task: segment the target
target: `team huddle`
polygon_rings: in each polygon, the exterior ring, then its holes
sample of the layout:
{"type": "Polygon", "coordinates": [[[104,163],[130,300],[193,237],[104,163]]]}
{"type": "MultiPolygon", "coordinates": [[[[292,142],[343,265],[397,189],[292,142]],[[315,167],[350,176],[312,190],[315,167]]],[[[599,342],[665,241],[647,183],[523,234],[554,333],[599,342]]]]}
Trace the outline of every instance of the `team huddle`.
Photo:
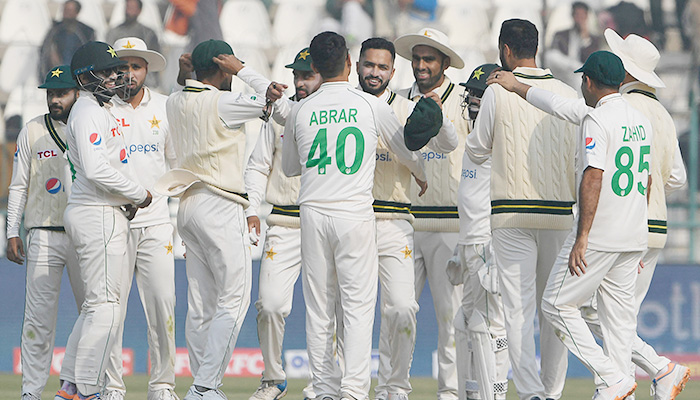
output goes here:
{"type": "Polygon", "coordinates": [[[375,37],[364,41],[356,65],[359,88],[348,83],[352,63],[344,37],[330,31],[319,34],[286,66],[294,75],[295,96],[284,97],[285,84],[273,82],[242,63],[227,43],[209,39],[180,57],[179,90],[166,97],[143,85],[148,73],[165,69],[165,58],[134,36],[113,43],[89,42],[76,51],[70,65],[53,67],[40,87],[46,89],[49,112],[30,121],[19,135],[8,204],[8,259],[27,264],[26,303],[22,336],[23,400],[39,399],[48,379],[61,277],[65,265],[80,313],[68,341],[55,400],[123,399],[126,391],[121,372],[121,343],[131,282],[135,276],[146,315],[151,367],[148,400],[175,399],[175,353],[173,228],[169,220],[168,197],[180,198],[176,227],[185,244],[188,289],[185,337],[194,381],[184,400],[227,399],[220,386],[250,302],[252,282],[250,245],[263,246],[256,303],[258,336],[265,366],[260,385],[250,400],[278,400],[288,392],[281,356],[286,317],[291,312],[294,284],[301,275],[306,311],[306,339],[311,379],[302,396],[320,400],[368,400],[374,312],[380,289],[379,372],[373,399],[407,400],[411,392],[410,373],[416,334],[417,299],[427,280],[435,308],[437,327],[438,400],[505,400],[509,368],[520,400],[561,399],[566,377],[568,350],[594,374],[596,400],[634,399],[636,365],[650,374],[654,399],[675,399],[690,377],[690,370],[660,355],[636,334],[636,319],[666,237],[666,194],[683,186],[687,180],[673,122],[654,92],[665,85],[653,71],[661,55],[649,41],[633,34],[624,39],[609,29],[604,33],[611,51],[595,51],[581,67],[583,98],[536,63],[538,31],[528,20],[512,19],[502,23],[498,46],[501,63],[477,66],[462,90],[444,71],[465,66],[444,33],[428,27],[393,41],[375,37]],[[405,90],[389,90],[396,54],[411,61],[415,83],[405,90]],[[264,121],[250,157],[246,158],[246,123],[260,118],[264,121]],[[260,206],[264,201],[273,205],[262,244],[260,206]],[[233,74],[251,87],[254,94],[231,93],[233,74]],[[539,316],[541,367],[536,360],[534,320],[539,316]],[[19,236],[22,213],[28,232],[26,250],[19,236]]]}

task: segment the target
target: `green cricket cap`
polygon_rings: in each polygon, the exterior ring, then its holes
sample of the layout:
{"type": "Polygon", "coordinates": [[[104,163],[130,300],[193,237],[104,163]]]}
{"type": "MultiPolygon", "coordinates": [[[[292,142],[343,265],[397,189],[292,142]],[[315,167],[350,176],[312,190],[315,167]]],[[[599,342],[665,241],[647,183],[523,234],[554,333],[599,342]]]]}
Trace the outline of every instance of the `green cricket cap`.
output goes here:
{"type": "Polygon", "coordinates": [[[582,67],[573,72],[581,72],[592,79],[608,86],[620,86],[626,75],[623,63],[619,57],[611,52],[607,51],[596,51],[589,56],[582,67]]]}
{"type": "Polygon", "coordinates": [[[61,65],[51,69],[47,74],[45,78],[44,83],[37,87],[43,89],[66,89],[77,88],[77,84],[73,78],[70,72],[70,65],[61,65]]]}
{"type": "Polygon", "coordinates": [[[486,81],[489,75],[495,70],[501,67],[496,64],[484,64],[479,66],[471,72],[470,78],[465,82],[459,84],[469,89],[477,90],[482,92],[486,90],[487,86],[486,81]]]}
{"type": "Polygon", "coordinates": [[[404,141],[406,146],[409,150],[414,151],[421,149],[429,142],[431,138],[437,135],[442,126],[443,118],[442,110],[432,98],[422,97],[416,104],[413,111],[407,120],[404,130],[404,141]]]}
{"type": "Polygon", "coordinates": [[[222,54],[235,55],[230,45],[224,41],[211,39],[200,43],[196,46],[192,53],[192,63],[195,71],[207,70],[216,67],[217,65],[212,59],[222,54]]]}
{"type": "Polygon", "coordinates": [[[312,59],[310,54],[309,47],[307,47],[298,52],[295,58],[293,63],[285,65],[285,68],[289,68],[295,70],[308,71],[312,71],[311,65],[312,59]]]}

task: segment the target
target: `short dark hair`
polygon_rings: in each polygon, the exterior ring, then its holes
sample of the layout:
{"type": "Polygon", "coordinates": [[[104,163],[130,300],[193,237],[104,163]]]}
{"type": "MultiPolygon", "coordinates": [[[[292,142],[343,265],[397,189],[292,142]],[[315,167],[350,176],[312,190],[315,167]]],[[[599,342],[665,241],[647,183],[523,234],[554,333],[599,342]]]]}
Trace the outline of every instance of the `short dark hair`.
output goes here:
{"type": "Polygon", "coordinates": [[[587,76],[584,72],[583,76],[584,76],[592,82],[594,86],[595,86],[599,89],[606,89],[618,91],[619,90],[619,86],[611,85],[604,83],[599,80],[588,75],[587,76]]]}
{"type": "Polygon", "coordinates": [[[530,59],[535,57],[537,51],[538,41],[538,31],[535,25],[530,21],[519,19],[511,19],[503,22],[501,28],[499,38],[499,46],[502,44],[508,45],[514,56],[520,59],[530,59]]]}
{"type": "Polygon", "coordinates": [[[78,14],[81,10],[82,6],[80,2],[76,0],[68,0],[64,3],[64,7],[66,3],[73,3],[76,7],[76,11],[78,14]]]}
{"type": "Polygon", "coordinates": [[[344,65],[348,55],[348,49],[344,37],[334,32],[325,31],[315,36],[311,41],[309,49],[312,60],[312,64],[323,78],[331,78],[337,76],[343,71],[344,65]]]}
{"type": "Polygon", "coordinates": [[[392,57],[392,61],[396,60],[395,59],[395,47],[392,42],[380,37],[374,37],[365,40],[361,46],[360,57],[369,49],[381,49],[389,51],[392,57]]]}
{"type": "Polygon", "coordinates": [[[196,79],[199,81],[203,81],[201,80],[207,79],[215,75],[219,70],[219,68],[217,64],[216,66],[215,66],[211,68],[201,70],[197,70],[195,71],[196,79]]]}
{"type": "Polygon", "coordinates": [[[587,13],[590,9],[589,6],[585,3],[581,1],[576,1],[574,2],[573,2],[571,7],[572,13],[573,14],[577,8],[581,8],[585,10],[587,13]]]}

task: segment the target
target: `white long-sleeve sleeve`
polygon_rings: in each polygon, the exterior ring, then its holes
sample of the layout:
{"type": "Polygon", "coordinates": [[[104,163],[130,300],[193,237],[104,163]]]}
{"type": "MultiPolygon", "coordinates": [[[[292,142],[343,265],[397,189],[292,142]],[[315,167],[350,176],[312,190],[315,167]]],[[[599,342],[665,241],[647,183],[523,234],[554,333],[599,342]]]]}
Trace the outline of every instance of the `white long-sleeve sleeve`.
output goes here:
{"type": "Polygon", "coordinates": [[[473,130],[467,137],[465,146],[465,150],[470,160],[477,164],[482,164],[490,158],[492,152],[496,102],[494,92],[492,87],[488,87],[482,96],[480,108],[478,115],[475,121],[473,130]]]}
{"type": "Polygon", "coordinates": [[[257,94],[251,95],[247,95],[242,93],[222,92],[218,101],[218,112],[221,119],[227,127],[232,128],[238,127],[246,122],[257,118],[262,115],[262,110],[265,105],[265,99],[264,95],[257,94]]]}
{"type": "Polygon", "coordinates": [[[17,149],[14,156],[12,177],[9,189],[7,212],[7,238],[18,237],[23,213],[27,199],[30,175],[31,157],[26,125],[20,132],[17,141],[17,149]]]}
{"type": "Polygon", "coordinates": [[[443,123],[438,133],[435,137],[431,138],[428,144],[429,147],[437,152],[445,153],[449,153],[456,149],[459,143],[459,141],[454,124],[443,114],[443,123]]]}
{"type": "Polygon", "coordinates": [[[674,156],[672,172],[664,188],[667,195],[681,188],[686,185],[687,181],[687,175],[686,170],[680,149],[677,143],[674,156]]]}
{"type": "Polygon", "coordinates": [[[583,98],[574,99],[560,96],[544,89],[532,87],[527,91],[526,99],[530,104],[547,113],[556,117],[580,126],[584,118],[593,108],[586,105],[583,98]]]}
{"type": "Polygon", "coordinates": [[[378,102],[375,111],[377,115],[375,119],[379,134],[392,152],[395,154],[399,162],[407,167],[415,177],[422,181],[426,181],[426,176],[422,157],[419,152],[414,152],[407,149],[405,145],[403,133],[403,128],[395,114],[389,105],[383,102],[378,102]]]}
{"type": "Polygon", "coordinates": [[[250,204],[245,211],[247,217],[257,215],[257,211],[265,195],[268,177],[271,171],[275,147],[275,133],[274,128],[271,122],[267,122],[262,125],[259,137],[253,150],[249,158],[244,177],[246,190],[250,204]]]}
{"type": "Polygon", "coordinates": [[[285,175],[289,177],[301,175],[302,171],[300,158],[295,135],[295,126],[296,112],[299,105],[295,105],[290,114],[285,125],[283,140],[282,169],[285,175]]]}
{"type": "MultiPolygon", "coordinates": [[[[272,82],[267,78],[262,75],[255,70],[249,67],[244,67],[237,75],[240,79],[250,87],[257,93],[263,96],[266,96],[267,89],[272,82]]],[[[272,117],[279,125],[285,125],[286,119],[290,112],[294,102],[283,96],[283,97],[274,102],[274,107],[272,117]]]]}

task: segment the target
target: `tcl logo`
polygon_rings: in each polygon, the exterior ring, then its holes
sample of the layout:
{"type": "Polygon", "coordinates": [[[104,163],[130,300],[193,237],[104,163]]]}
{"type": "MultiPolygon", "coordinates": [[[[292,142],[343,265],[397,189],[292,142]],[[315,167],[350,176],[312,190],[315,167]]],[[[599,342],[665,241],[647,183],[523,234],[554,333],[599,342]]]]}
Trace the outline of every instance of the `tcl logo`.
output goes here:
{"type": "Polygon", "coordinates": [[[47,159],[50,158],[57,157],[58,155],[55,150],[43,150],[45,151],[41,151],[37,152],[37,156],[39,160],[47,159]]]}

